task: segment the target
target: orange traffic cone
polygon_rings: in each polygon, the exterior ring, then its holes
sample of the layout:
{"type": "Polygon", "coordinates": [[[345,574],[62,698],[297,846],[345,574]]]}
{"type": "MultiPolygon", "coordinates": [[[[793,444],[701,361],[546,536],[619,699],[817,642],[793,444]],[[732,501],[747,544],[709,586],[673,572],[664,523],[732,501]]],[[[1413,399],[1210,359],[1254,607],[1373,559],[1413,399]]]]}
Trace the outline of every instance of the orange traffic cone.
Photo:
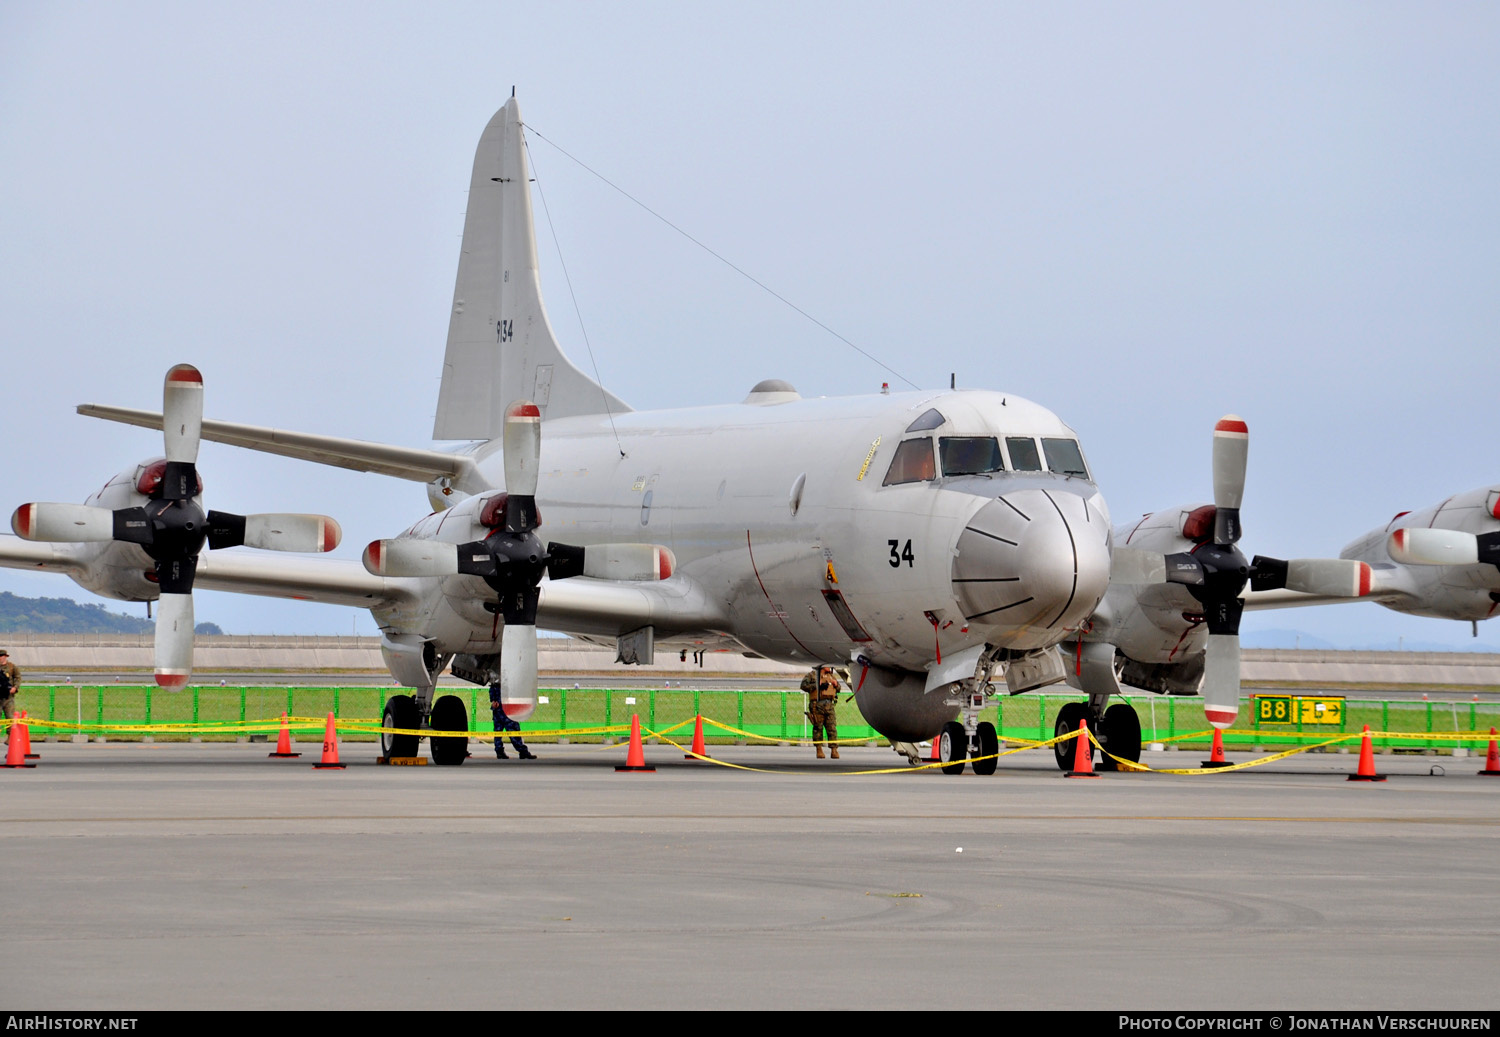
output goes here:
{"type": "Polygon", "coordinates": [[[1348,776],[1347,780],[1354,781],[1386,781],[1386,776],[1377,774],[1374,767],[1372,743],[1368,723],[1363,728],[1363,736],[1361,744],[1360,756],[1357,773],[1348,776]]]}
{"type": "Polygon", "coordinates": [[[1480,771],[1480,775],[1493,776],[1500,776],[1500,746],[1497,746],[1496,730],[1493,726],[1490,730],[1490,736],[1485,769],[1480,771]]]}
{"type": "Polygon", "coordinates": [[[1092,759],[1093,753],[1093,746],[1089,738],[1086,718],[1080,718],[1078,733],[1076,740],[1074,770],[1065,773],[1064,777],[1095,778],[1101,776],[1094,771],[1092,759]]]}
{"type": "Polygon", "coordinates": [[[301,753],[291,751],[288,716],[284,710],[282,717],[279,736],[276,750],[268,755],[268,758],[295,758],[300,757],[301,753]]]}
{"type": "Polygon", "coordinates": [[[25,762],[25,754],[23,746],[23,740],[27,739],[25,720],[17,717],[12,723],[7,742],[6,760],[3,766],[7,768],[33,768],[37,765],[25,762]]]}
{"type": "Polygon", "coordinates": [[[690,760],[701,758],[708,758],[704,737],[702,714],[700,714],[695,716],[695,724],[694,735],[690,753],[685,755],[685,759],[690,760]]]}
{"type": "Polygon", "coordinates": [[[1216,727],[1213,732],[1212,745],[1210,759],[1202,762],[1201,767],[1206,768],[1221,768],[1233,765],[1226,758],[1224,752],[1221,729],[1216,727]]]}
{"type": "Polygon", "coordinates": [[[941,762],[940,751],[940,746],[941,734],[934,736],[931,741],[931,746],[929,756],[923,761],[927,763],[936,763],[941,762]]]}
{"type": "Polygon", "coordinates": [[[345,765],[339,761],[338,744],[335,725],[334,715],[330,710],[327,719],[321,762],[313,764],[315,769],[345,769],[345,765]]]}
{"type": "Polygon", "coordinates": [[[638,714],[632,714],[631,734],[626,763],[615,767],[616,771],[631,771],[654,772],[656,767],[647,765],[645,761],[638,714]]]}
{"type": "Polygon", "coordinates": [[[30,741],[29,732],[29,723],[26,723],[29,719],[28,713],[24,710],[19,714],[23,722],[20,728],[23,755],[25,759],[40,759],[40,754],[33,752],[30,741]]]}

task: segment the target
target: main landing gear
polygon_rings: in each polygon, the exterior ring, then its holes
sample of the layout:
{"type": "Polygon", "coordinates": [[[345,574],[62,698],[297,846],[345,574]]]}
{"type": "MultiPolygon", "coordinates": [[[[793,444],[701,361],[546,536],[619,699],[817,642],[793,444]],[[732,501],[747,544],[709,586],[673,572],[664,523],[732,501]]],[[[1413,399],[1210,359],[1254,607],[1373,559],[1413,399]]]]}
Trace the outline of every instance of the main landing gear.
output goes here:
{"type": "MultiPolygon", "coordinates": [[[[423,712],[416,697],[411,695],[400,695],[389,698],[382,714],[381,754],[388,759],[412,758],[418,755],[420,736],[413,734],[397,734],[395,730],[415,730],[426,727],[434,731],[468,731],[467,709],[461,698],[451,695],[444,695],[433,702],[429,719],[424,722],[423,712]]],[[[461,765],[468,756],[467,738],[455,737],[429,737],[430,752],[433,764],[447,766],[461,765]]]]}
{"type": "MultiPolygon", "coordinates": [[[[1115,758],[1135,762],[1140,760],[1142,735],[1139,718],[1133,707],[1123,701],[1108,705],[1110,697],[1121,693],[1116,667],[1116,649],[1108,642],[1083,642],[1077,646],[1077,674],[1068,681],[1088,694],[1088,701],[1068,703],[1059,710],[1054,727],[1054,738],[1077,730],[1081,719],[1087,718],[1091,735],[1108,751],[1099,765],[1099,770],[1118,770],[1115,758]]],[[[1064,771],[1073,771],[1077,748],[1075,739],[1053,745],[1057,766],[1064,771]]]]}
{"type": "MultiPolygon", "coordinates": [[[[1141,724],[1134,708],[1127,703],[1119,702],[1104,709],[1101,717],[1098,711],[1105,704],[1101,701],[1096,705],[1092,699],[1089,703],[1069,702],[1059,710],[1054,727],[1054,737],[1066,735],[1078,729],[1080,720],[1088,718],[1091,733],[1108,751],[1099,765],[1100,770],[1118,770],[1114,757],[1132,762],[1138,762],[1141,754],[1141,724]]],[[[1053,744],[1055,759],[1059,768],[1064,771],[1073,771],[1077,751],[1075,739],[1053,744]]]]}

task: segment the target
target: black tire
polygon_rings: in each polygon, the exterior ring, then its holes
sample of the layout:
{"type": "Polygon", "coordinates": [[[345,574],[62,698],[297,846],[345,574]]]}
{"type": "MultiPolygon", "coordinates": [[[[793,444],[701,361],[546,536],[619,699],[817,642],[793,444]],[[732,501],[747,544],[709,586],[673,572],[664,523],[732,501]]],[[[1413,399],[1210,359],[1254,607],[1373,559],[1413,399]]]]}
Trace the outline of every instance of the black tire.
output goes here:
{"type": "MultiPolygon", "coordinates": [[[[382,727],[389,729],[418,729],[421,723],[421,714],[414,697],[406,694],[389,698],[383,712],[382,727]]],[[[387,734],[383,732],[381,736],[382,753],[387,759],[416,757],[418,750],[419,736],[403,734],[387,734]]]]}
{"type": "Polygon", "coordinates": [[[991,775],[996,772],[998,761],[996,755],[999,750],[999,739],[994,725],[988,722],[979,722],[976,731],[976,757],[991,757],[987,759],[975,759],[972,765],[976,775],[991,775]]]}
{"type": "Polygon", "coordinates": [[[951,721],[944,725],[939,736],[939,758],[943,765],[941,769],[944,774],[962,774],[967,760],[968,740],[962,724],[951,721]]]}
{"type": "MultiPolygon", "coordinates": [[[[468,731],[467,710],[462,700],[456,696],[446,695],[434,701],[431,716],[431,727],[432,731],[468,731]]],[[[460,766],[468,756],[467,738],[429,736],[430,755],[435,765],[460,766]]]]}
{"type": "MultiPolygon", "coordinates": [[[[1103,726],[1106,737],[1102,740],[1109,753],[1118,758],[1132,762],[1140,762],[1142,735],[1139,716],[1131,705],[1121,702],[1110,706],[1105,712],[1103,726]]],[[[1114,760],[1105,757],[1105,769],[1116,770],[1117,766],[1114,760]]]]}
{"type": "MultiPolygon", "coordinates": [[[[1081,720],[1086,719],[1089,713],[1085,703],[1070,702],[1063,705],[1058,713],[1054,728],[1054,737],[1065,735],[1077,730],[1081,720]]],[[[1076,739],[1053,745],[1057,765],[1063,772],[1071,772],[1076,758],[1076,739]]]]}

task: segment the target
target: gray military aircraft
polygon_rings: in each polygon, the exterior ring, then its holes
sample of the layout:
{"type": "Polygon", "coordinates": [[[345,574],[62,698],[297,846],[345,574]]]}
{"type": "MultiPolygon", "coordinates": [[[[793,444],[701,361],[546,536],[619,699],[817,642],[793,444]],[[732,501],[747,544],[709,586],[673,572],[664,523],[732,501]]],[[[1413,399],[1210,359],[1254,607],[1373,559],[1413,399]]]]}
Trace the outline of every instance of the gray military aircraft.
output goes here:
{"type": "MultiPolygon", "coordinates": [[[[536,703],[536,625],[616,647],[623,663],[650,663],[656,648],[721,646],[778,660],[851,664],[860,711],[876,729],[899,744],[937,737],[949,773],[997,750],[996,728],[977,719],[1000,674],[1012,695],[1068,679],[1090,696],[1058,718],[1061,733],[1085,718],[1118,757],[1138,759],[1142,731],[1132,707],[1108,702],[1123,682],[1170,693],[1203,692],[1210,721],[1225,727],[1238,710],[1240,599],[1246,584],[1344,597],[1367,591],[1369,566],[1350,560],[1247,561],[1237,548],[1249,433],[1239,418],[1224,418],[1214,432],[1214,504],[1167,510],[1114,530],[1075,433],[1048,409],[1008,393],[953,389],[809,400],[781,380],[761,381],[736,405],[636,413],[577,369],[561,352],[541,300],[523,123],[513,97],[484,128],[475,159],[433,438],[465,441],[449,451],[416,449],[204,419],[200,434],[217,442],[424,483],[433,512],[394,538],[370,543],[360,562],[176,551],[172,565],[194,560],[198,587],[362,606],[377,619],[386,666],[413,693],[393,696],[384,709],[387,728],[466,730],[462,699],[434,692],[444,669],[482,685],[499,679],[506,711],[523,719],[536,703]]],[[[142,576],[157,557],[142,541],[76,546],[67,505],[23,505],[12,524],[24,541],[0,537],[0,564],[65,571],[94,592],[135,601],[175,592],[142,576]]],[[[103,539],[107,517],[144,504],[149,482],[127,472],[120,495],[90,500],[88,539],[103,539]]],[[[85,404],[80,414],[160,429],[160,413],[85,404]]],[[[435,762],[462,763],[461,740],[431,739],[435,762]]],[[[388,734],[387,755],[414,754],[417,737],[388,734]]],[[[157,667],[170,675],[183,669],[177,647],[170,662],[157,667]]],[[[168,397],[167,428],[180,424],[168,397]]],[[[994,758],[973,765],[992,773],[994,758]]]]}

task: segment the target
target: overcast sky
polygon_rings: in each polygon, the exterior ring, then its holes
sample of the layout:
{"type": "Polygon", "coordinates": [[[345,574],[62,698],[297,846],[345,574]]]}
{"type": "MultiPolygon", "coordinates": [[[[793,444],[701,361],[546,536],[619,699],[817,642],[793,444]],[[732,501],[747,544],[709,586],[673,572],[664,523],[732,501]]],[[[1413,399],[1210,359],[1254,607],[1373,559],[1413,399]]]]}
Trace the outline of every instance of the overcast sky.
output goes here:
{"type": "MultiPolygon", "coordinates": [[[[1211,426],[1225,412],[1245,416],[1253,435],[1244,516],[1246,554],[1327,555],[1394,514],[1500,479],[1493,459],[1500,255],[1500,9],[1492,4],[873,4],[39,4],[0,0],[0,305],[4,318],[4,512],[29,499],[80,501],[110,475],[160,450],[157,436],[74,415],[81,401],[158,409],[164,369],[187,360],[205,372],[208,416],[412,445],[429,444],[469,172],[479,131],[516,85],[525,119],[541,133],[924,388],[958,384],[1010,391],[1049,406],[1078,431],[1116,521],[1208,497],[1211,426]]],[[[638,409],[738,400],[762,377],[787,378],[806,396],[871,392],[891,376],[661,225],[536,137],[533,162],[579,302],[574,311],[542,205],[537,205],[544,292],[564,349],[587,370],[579,312],[607,387],[638,409]]],[[[206,445],[201,460],[210,507],[326,511],[344,523],[347,558],[427,511],[421,486],[206,445]]],[[[1341,644],[1468,639],[1467,627],[1357,605],[1247,616],[1245,631],[1291,626],[1341,644]]],[[[367,613],[202,593],[197,615],[235,632],[374,632],[367,613]]],[[[4,570],[0,589],[95,600],[66,580],[4,570]]]]}

